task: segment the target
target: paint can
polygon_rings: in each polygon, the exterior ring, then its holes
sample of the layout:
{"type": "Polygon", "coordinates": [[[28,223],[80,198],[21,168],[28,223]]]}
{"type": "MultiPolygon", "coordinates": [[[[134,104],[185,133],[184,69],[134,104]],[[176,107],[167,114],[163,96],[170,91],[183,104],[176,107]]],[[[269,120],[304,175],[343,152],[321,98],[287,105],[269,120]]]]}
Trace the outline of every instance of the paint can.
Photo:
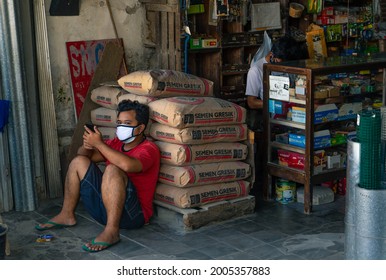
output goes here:
{"type": "Polygon", "coordinates": [[[286,204],[291,203],[296,201],[296,183],[288,180],[278,178],[276,181],[275,185],[276,191],[276,201],[281,202],[279,203],[286,204]]]}

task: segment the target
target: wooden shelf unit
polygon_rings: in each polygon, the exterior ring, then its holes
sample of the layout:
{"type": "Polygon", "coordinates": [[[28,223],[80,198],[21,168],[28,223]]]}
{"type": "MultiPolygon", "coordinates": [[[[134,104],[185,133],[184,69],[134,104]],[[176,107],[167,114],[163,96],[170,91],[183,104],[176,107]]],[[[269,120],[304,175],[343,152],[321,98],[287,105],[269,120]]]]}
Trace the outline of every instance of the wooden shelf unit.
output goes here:
{"type": "Polygon", "coordinates": [[[338,73],[357,73],[364,70],[379,71],[383,79],[383,88],[381,93],[382,103],[385,104],[385,82],[386,53],[380,53],[367,57],[333,57],[324,59],[317,61],[312,59],[306,60],[292,61],[276,64],[264,64],[264,147],[266,147],[264,156],[265,168],[264,172],[265,176],[264,181],[264,198],[267,200],[273,199],[275,194],[275,190],[273,182],[276,177],[287,179],[304,185],[304,212],[309,215],[312,211],[312,205],[313,185],[332,180],[342,178],[346,176],[346,168],[328,169],[314,175],[313,159],[314,155],[314,132],[319,130],[322,125],[324,129],[336,122],[335,121],[323,124],[314,124],[315,101],[314,94],[316,77],[321,76],[338,73]],[[272,119],[269,110],[270,90],[269,76],[273,72],[279,72],[287,74],[293,74],[306,76],[306,98],[300,102],[305,109],[305,123],[299,123],[288,120],[272,119]],[[272,133],[272,127],[279,125],[289,129],[292,128],[303,129],[305,137],[305,149],[286,144],[278,143],[273,140],[272,133]],[[305,154],[304,166],[304,170],[279,165],[274,153],[277,148],[299,153],[305,154]]]}

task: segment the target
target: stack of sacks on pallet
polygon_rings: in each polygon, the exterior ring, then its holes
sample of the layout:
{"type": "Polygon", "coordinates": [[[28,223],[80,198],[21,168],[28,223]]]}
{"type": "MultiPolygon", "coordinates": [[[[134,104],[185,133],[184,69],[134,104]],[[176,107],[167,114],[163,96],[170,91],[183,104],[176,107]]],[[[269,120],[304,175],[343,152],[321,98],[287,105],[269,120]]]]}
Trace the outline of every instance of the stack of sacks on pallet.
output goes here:
{"type": "MultiPolygon", "coordinates": [[[[95,89],[91,93],[91,100],[101,106],[101,107],[91,111],[91,121],[98,126],[104,138],[109,139],[115,137],[116,121],[116,111],[118,103],[125,99],[135,100],[143,104],[148,104],[153,101],[165,97],[182,95],[187,96],[212,96],[213,92],[213,82],[196,76],[177,71],[167,70],[147,70],[133,72],[120,78],[117,86],[107,85],[103,85],[95,89]]],[[[151,123],[150,121],[144,134],[149,135],[149,131],[151,123]]]]}
{"type": "Polygon", "coordinates": [[[250,183],[246,180],[251,174],[251,166],[243,161],[247,159],[248,147],[242,143],[247,137],[247,127],[245,123],[246,111],[243,107],[228,101],[213,97],[193,97],[181,96],[161,99],[149,103],[151,118],[155,121],[150,130],[150,135],[161,150],[161,165],[158,185],[156,189],[155,200],[181,208],[188,208],[195,207],[212,202],[226,200],[249,195],[250,183]]]}

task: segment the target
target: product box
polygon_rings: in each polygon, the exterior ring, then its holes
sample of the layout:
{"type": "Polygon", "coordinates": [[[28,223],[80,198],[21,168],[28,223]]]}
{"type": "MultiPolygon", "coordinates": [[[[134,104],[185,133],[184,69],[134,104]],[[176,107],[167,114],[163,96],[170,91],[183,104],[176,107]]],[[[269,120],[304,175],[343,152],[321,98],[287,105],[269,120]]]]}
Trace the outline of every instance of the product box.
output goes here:
{"type": "Polygon", "coordinates": [[[289,134],[287,133],[283,133],[275,135],[275,138],[276,142],[282,143],[284,144],[288,144],[289,142],[289,134]]]}
{"type": "Polygon", "coordinates": [[[305,158],[304,154],[300,154],[298,153],[280,149],[278,152],[279,165],[285,166],[298,169],[304,169],[305,158]]]}
{"type": "Polygon", "coordinates": [[[314,92],[314,98],[319,99],[323,99],[328,97],[328,92],[327,88],[323,87],[317,87],[314,92]]]}
{"type": "Polygon", "coordinates": [[[316,174],[321,173],[325,168],[326,170],[326,161],[327,163],[326,157],[325,150],[317,150],[319,151],[314,151],[314,174],[316,174]]]}
{"type": "MultiPolygon", "coordinates": [[[[317,149],[326,147],[330,147],[330,140],[331,138],[329,130],[323,130],[314,133],[314,148],[317,149]]],[[[305,139],[306,141],[305,135],[292,133],[289,133],[288,144],[300,147],[305,147],[305,139]]]]}
{"type": "Polygon", "coordinates": [[[190,44],[190,49],[201,49],[202,47],[202,39],[200,38],[190,38],[189,42],[190,44]]]}
{"type": "Polygon", "coordinates": [[[202,44],[202,48],[216,48],[217,46],[217,39],[210,38],[212,39],[202,39],[201,44],[202,44]]]}
{"type": "Polygon", "coordinates": [[[336,119],[338,118],[338,109],[336,105],[334,104],[325,104],[327,105],[322,105],[318,106],[315,110],[314,122],[315,124],[320,123],[337,120],[336,119]]]}
{"type": "Polygon", "coordinates": [[[195,14],[204,13],[205,11],[205,9],[204,4],[191,4],[189,7],[188,12],[187,10],[188,14],[195,14]]]}
{"type": "Polygon", "coordinates": [[[340,96],[340,87],[332,86],[327,86],[328,93],[328,97],[336,97],[340,96]]]}
{"type": "Polygon", "coordinates": [[[333,169],[338,168],[340,167],[341,159],[341,155],[337,153],[332,154],[334,155],[327,155],[327,169],[333,169]]]}
{"type": "Polygon", "coordinates": [[[339,108],[338,115],[338,120],[355,119],[356,119],[357,115],[362,109],[362,102],[356,102],[352,103],[348,103],[342,104],[343,105],[339,108]]]}
{"type": "Polygon", "coordinates": [[[269,112],[275,114],[280,114],[280,115],[284,114],[283,102],[271,99],[269,101],[269,112]]]}
{"type": "Polygon", "coordinates": [[[305,108],[301,107],[293,106],[292,109],[292,121],[301,123],[305,123],[306,121],[306,112],[305,108]]]}

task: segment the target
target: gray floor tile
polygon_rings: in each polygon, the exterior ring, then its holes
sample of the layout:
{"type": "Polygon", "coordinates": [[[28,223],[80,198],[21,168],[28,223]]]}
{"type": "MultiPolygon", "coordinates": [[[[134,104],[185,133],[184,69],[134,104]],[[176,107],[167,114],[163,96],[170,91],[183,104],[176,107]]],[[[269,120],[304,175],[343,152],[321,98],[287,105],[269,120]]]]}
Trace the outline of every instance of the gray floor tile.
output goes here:
{"type": "Polygon", "coordinates": [[[236,249],[236,250],[228,245],[221,242],[217,242],[215,240],[212,244],[207,244],[204,246],[196,249],[214,259],[220,259],[224,256],[228,255],[235,252],[240,250],[236,249]]]}
{"type": "Polygon", "coordinates": [[[58,213],[61,207],[61,199],[43,201],[36,211],[26,212],[18,212],[12,211],[2,214],[2,218],[9,228],[8,237],[11,244],[11,255],[5,258],[12,260],[56,259],[61,260],[181,260],[189,259],[204,260],[218,259],[231,260],[284,260],[317,259],[335,260],[344,259],[344,198],[339,198],[337,202],[325,206],[313,207],[317,210],[309,215],[303,213],[303,206],[298,204],[284,205],[272,202],[258,202],[256,213],[237,218],[210,224],[198,229],[190,231],[182,229],[177,230],[165,224],[159,224],[155,219],[148,225],[136,230],[120,230],[121,242],[110,248],[98,253],[88,253],[82,250],[82,245],[94,238],[103,230],[103,226],[94,221],[87,213],[80,203],[76,210],[77,220],[77,226],[63,229],[40,232],[33,228],[38,222],[44,222],[58,213]],[[54,238],[51,242],[43,243],[36,243],[37,236],[44,233],[54,234],[54,238]]]}
{"type": "Polygon", "coordinates": [[[246,253],[250,255],[255,259],[260,260],[268,260],[283,259],[287,259],[286,256],[289,255],[276,248],[275,247],[268,244],[263,244],[263,245],[246,250],[245,253],[246,253]]]}

